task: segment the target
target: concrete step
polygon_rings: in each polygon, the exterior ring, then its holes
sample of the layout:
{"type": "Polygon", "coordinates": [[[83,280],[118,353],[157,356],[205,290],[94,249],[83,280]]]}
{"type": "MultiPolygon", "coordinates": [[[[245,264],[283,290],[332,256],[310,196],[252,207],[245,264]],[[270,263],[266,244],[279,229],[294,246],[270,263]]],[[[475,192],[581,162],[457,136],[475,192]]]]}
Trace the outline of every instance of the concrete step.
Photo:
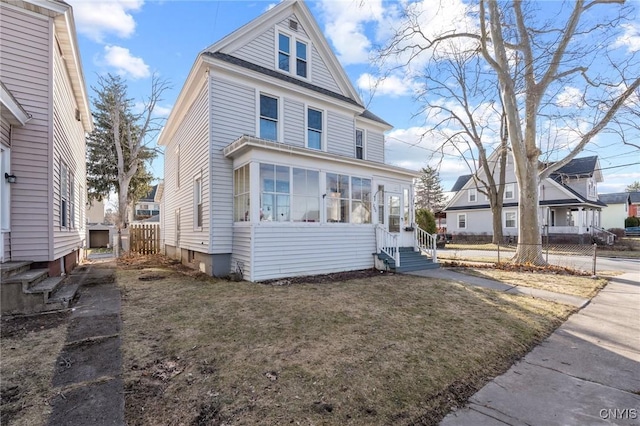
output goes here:
{"type": "Polygon", "coordinates": [[[46,303],[52,293],[56,291],[63,281],[65,277],[49,277],[45,279],[27,289],[28,290],[24,292],[28,294],[33,294],[40,293],[44,294],[44,303],[46,303]]]}
{"type": "Polygon", "coordinates": [[[3,284],[13,284],[20,283],[22,286],[23,292],[27,292],[30,288],[36,285],[48,277],[48,269],[30,269],[11,276],[5,280],[3,280],[3,284]]]}
{"type": "Polygon", "coordinates": [[[14,261],[10,262],[6,262],[0,263],[0,267],[2,282],[4,282],[12,276],[19,274],[30,269],[31,261],[14,261]]]}
{"type": "Polygon", "coordinates": [[[64,309],[68,308],[74,299],[76,295],[79,288],[79,282],[72,282],[66,279],[50,296],[47,302],[47,310],[55,310],[64,309]]]}

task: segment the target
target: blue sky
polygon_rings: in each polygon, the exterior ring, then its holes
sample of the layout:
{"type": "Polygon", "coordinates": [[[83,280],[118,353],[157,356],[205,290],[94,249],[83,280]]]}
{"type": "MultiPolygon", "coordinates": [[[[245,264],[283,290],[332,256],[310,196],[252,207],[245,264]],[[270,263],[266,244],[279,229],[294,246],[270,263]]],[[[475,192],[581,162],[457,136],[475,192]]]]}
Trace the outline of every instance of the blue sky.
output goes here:
{"type": "MultiPolygon", "coordinates": [[[[166,93],[156,112],[163,117],[168,115],[197,55],[205,48],[272,7],[275,1],[219,1],[67,0],[73,7],[85,78],[90,96],[95,96],[91,86],[95,86],[98,76],[108,73],[118,74],[127,80],[130,96],[139,101],[149,92],[152,72],[171,82],[173,88],[166,93]]],[[[369,76],[376,73],[370,64],[371,52],[389,37],[389,29],[397,23],[398,2],[377,0],[326,0],[306,2],[363,100],[371,110],[392,124],[395,128],[387,136],[387,162],[415,170],[438,161],[428,159],[437,141],[420,139],[425,118],[418,114],[420,105],[414,101],[415,84],[396,72],[378,86],[374,94],[369,91],[369,76]]],[[[626,185],[640,180],[640,152],[636,149],[606,136],[595,140],[581,156],[599,154],[604,180],[599,186],[600,193],[623,191],[626,185]]],[[[460,0],[441,0],[447,6],[436,11],[439,1],[425,0],[419,4],[432,27],[445,22],[465,23],[459,19],[460,0]]],[[[640,50],[640,20],[631,22],[614,41],[621,51],[636,55],[640,50]]],[[[445,189],[449,189],[458,176],[470,173],[463,162],[448,155],[442,162],[440,174],[445,189]]],[[[160,157],[151,164],[154,176],[163,176],[163,161],[160,157]]],[[[640,147],[640,131],[630,136],[640,147]]],[[[572,94],[567,88],[567,98],[572,94]]]]}

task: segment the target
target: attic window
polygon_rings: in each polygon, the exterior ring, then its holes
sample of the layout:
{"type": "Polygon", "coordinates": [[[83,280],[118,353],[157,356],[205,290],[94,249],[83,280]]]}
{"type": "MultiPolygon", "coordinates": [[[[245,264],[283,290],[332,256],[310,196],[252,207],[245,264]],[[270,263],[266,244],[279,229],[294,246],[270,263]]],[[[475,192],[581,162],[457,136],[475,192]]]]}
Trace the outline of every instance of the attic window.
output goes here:
{"type": "Polygon", "coordinates": [[[309,79],[311,45],[309,41],[303,40],[292,34],[287,34],[278,30],[276,40],[277,49],[276,56],[276,66],[278,70],[306,79],[309,79]]]}
{"type": "Polygon", "coordinates": [[[294,31],[297,31],[298,29],[298,22],[297,22],[293,20],[289,20],[289,28],[294,31]]]}

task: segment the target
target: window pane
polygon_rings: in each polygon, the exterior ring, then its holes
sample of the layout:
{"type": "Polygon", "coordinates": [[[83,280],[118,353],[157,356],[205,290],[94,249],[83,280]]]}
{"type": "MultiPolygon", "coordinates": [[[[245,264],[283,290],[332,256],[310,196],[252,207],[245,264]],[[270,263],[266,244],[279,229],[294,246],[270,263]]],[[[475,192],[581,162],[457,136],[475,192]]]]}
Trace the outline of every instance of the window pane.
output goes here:
{"type": "Polygon", "coordinates": [[[283,34],[279,34],[279,51],[286,53],[290,53],[290,41],[289,37],[283,34]]]}
{"type": "Polygon", "coordinates": [[[289,184],[290,177],[289,174],[289,167],[283,166],[277,166],[276,171],[276,188],[275,192],[282,193],[290,193],[289,184]]]}
{"type": "Polygon", "coordinates": [[[278,99],[263,95],[260,95],[260,113],[261,117],[265,117],[277,120],[278,116],[278,99]]]}
{"type": "Polygon", "coordinates": [[[308,130],[308,147],[313,149],[317,149],[320,150],[321,148],[321,133],[317,131],[312,130],[308,130]]]}
{"type": "Polygon", "coordinates": [[[299,41],[297,41],[296,44],[296,54],[297,58],[302,59],[306,61],[307,57],[307,46],[306,44],[299,41]]]}
{"type": "Polygon", "coordinates": [[[260,174],[261,188],[261,192],[274,192],[275,188],[275,179],[274,166],[270,164],[260,164],[260,174]]]}
{"type": "Polygon", "coordinates": [[[276,221],[289,221],[290,219],[289,215],[290,207],[289,199],[290,199],[289,195],[277,195],[276,202],[277,200],[276,213],[276,221]]]}
{"type": "Polygon", "coordinates": [[[308,126],[310,129],[314,129],[320,131],[322,130],[322,112],[320,111],[315,110],[311,109],[308,109],[308,126]]]}
{"type": "Polygon", "coordinates": [[[339,191],[341,195],[341,198],[349,198],[349,177],[345,175],[340,175],[338,176],[339,184],[339,191]]]}
{"type": "Polygon", "coordinates": [[[270,140],[277,141],[277,122],[271,120],[260,118],[260,138],[270,140]]]}
{"type": "Polygon", "coordinates": [[[302,77],[305,78],[307,77],[307,62],[299,59],[297,59],[296,62],[296,71],[297,75],[302,77]]]}
{"type": "Polygon", "coordinates": [[[289,71],[290,67],[289,62],[289,55],[283,54],[284,53],[279,53],[278,62],[279,69],[286,71],[289,71]]]}
{"type": "Polygon", "coordinates": [[[265,221],[272,221],[274,212],[274,200],[272,194],[261,194],[261,201],[260,220],[265,221]]]}

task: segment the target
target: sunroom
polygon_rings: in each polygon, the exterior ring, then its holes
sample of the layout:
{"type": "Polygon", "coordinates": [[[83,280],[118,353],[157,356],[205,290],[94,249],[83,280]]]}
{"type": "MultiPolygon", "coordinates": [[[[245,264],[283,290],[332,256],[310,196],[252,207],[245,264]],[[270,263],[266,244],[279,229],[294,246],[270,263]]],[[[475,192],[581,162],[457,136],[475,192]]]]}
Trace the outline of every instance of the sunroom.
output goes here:
{"type": "Polygon", "coordinates": [[[233,160],[233,174],[234,214],[232,270],[251,281],[372,268],[376,250],[376,227],[381,226],[398,237],[399,246],[413,247],[413,182],[416,172],[380,163],[355,159],[312,149],[291,146],[244,135],[224,149],[224,155],[233,160]]]}

